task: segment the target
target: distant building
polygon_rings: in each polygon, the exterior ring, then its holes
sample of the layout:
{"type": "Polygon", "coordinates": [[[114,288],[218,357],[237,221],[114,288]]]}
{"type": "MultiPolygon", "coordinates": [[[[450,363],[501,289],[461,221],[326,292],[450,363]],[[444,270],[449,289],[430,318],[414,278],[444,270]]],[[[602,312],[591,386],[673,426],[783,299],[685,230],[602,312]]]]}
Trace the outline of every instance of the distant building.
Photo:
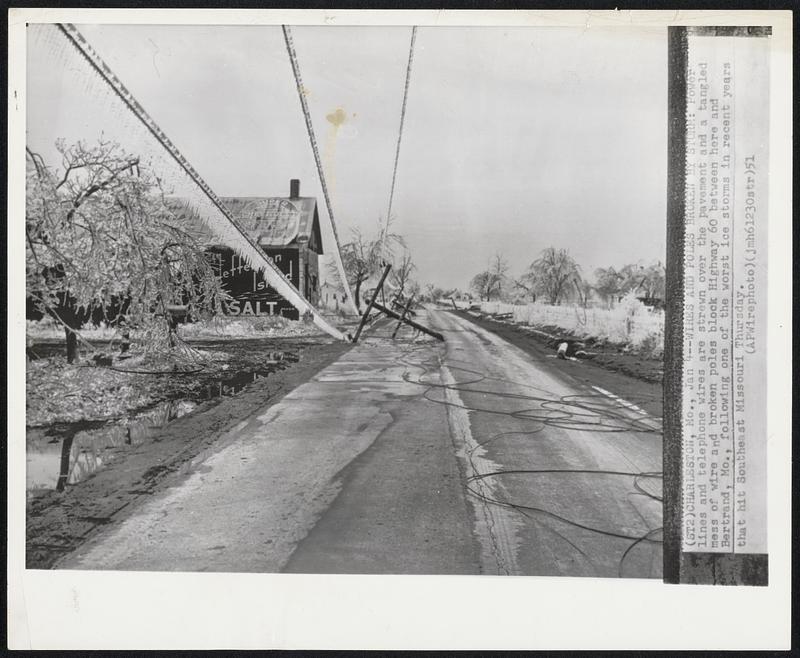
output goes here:
{"type": "MultiPolygon", "coordinates": [[[[262,249],[310,303],[317,305],[320,299],[319,256],[323,254],[317,203],[315,197],[300,197],[300,180],[291,179],[289,197],[222,197],[222,201],[237,222],[262,249]]],[[[255,271],[231,248],[215,242],[209,234],[207,249],[216,272],[221,277],[224,286],[234,299],[223,311],[227,315],[255,316],[260,315],[279,315],[292,319],[299,319],[299,312],[267,283],[262,273],[255,271]]],[[[184,213],[191,212],[176,199],[172,203],[184,213]]]]}
{"type": "Polygon", "coordinates": [[[320,287],[319,304],[322,308],[335,311],[344,307],[345,301],[345,294],[340,289],[329,282],[325,280],[320,287]]]}

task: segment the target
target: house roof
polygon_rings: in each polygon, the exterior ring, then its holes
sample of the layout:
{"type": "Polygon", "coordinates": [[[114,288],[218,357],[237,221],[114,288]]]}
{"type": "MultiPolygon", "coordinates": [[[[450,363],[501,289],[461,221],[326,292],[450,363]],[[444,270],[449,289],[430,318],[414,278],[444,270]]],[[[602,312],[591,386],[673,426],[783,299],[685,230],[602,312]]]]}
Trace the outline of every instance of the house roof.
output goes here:
{"type": "MultiPolygon", "coordinates": [[[[283,197],[222,197],[221,200],[239,225],[262,247],[282,247],[298,242],[308,242],[310,248],[322,255],[322,244],[316,198],[312,197],[287,198],[283,197]]],[[[184,199],[173,198],[167,202],[179,216],[188,217],[195,214],[184,199]]],[[[213,239],[209,233],[209,242],[213,239]]]]}

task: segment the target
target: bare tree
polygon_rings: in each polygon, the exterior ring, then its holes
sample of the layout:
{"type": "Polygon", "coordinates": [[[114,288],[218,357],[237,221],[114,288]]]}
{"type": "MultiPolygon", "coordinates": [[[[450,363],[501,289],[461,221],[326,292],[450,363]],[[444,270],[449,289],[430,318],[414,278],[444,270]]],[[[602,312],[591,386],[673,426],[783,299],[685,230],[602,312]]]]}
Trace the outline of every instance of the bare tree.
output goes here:
{"type": "MultiPolygon", "coordinates": [[[[389,225],[381,224],[376,237],[371,239],[366,237],[360,229],[352,229],[350,241],[342,246],[341,253],[344,267],[349,283],[353,288],[354,300],[357,307],[361,308],[361,291],[363,284],[379,271],[384,264],[384,260],[391,260],[397,247],[405,247],[405,242],[402,236],[389,230],[389,225]]],[[[334,280],[340,279],[334,263],[328,262],[329,272],[334,280]]]]}
{"type": "Polygon", "coordinates": [[[408,251],[405,251],[397,264],[395,263],[391,272],[390,276],[392,284],[397,288],[399,293],[407,292],[411,279],[411,274],[416,268],[408,251]]]}
{"type": "Polygon", "coordinates": [[[491,279],[491,287],[489,293],[489,297],[493,294],[500,298],[507,283],[509,267],[508,262],[500,253],[496,253],[490,261],[489,272],[491,279]]]}
{"type": "Polygon", "coordinates": [[[491,280],[492,281],[490,272],[488,270],[479,273],[474,276],[470,282],[470,287],[480,299],[484,299],[488,301],[490,299],[491,285],[491,280]]]}
{"type": "Polygon", "coordinates": [[[573,281],[574,288],[578,296],[580,304],[584,309],[587,308],[589,300],[593,292],[594,288],[588,281],[578,278],[573,281]]]}
{"type": "Polygon", "coordinates": [[[666,273],[665,268],[660,261],[645,268],[641,275],[637,289],[643,292],[646,303],[656,304],[663,303],[665,295],[665,285],[666,273]]]}
{"type": "Polygon", "coordinates": [[[443,296],[444,291],[439,287],[431,283],[425,285],[423,296],[424,299],[431,302],[435,302],[443,296]]]}
{"type": "Polygon", "coordinates": [[[530,301],[535,302],[537,298],[537,289],[534,281],[528,272],[513,281],[513,287],[516,289],[521,291],[530,301]]]}
{"type": "Polygon", "coordinates": [[[26,292],[39,311],[55,318],[65,327],[68,362],[78,358],[76,331],[97,311],[106,319],[113,308],[115,319],[125,318],[127,326],[148,327],[152,347],[157,347],[157,336],[169,337],[169,347],[174,347],[171,308],[179,305],[188,315],[214,311],[228,298],[205,255],[200,232],[169,210],[155,172],[139,164],[139,159],[126,153],[114,142],[101,141],[90,147],[81,142],[68,147],[62,139],[56,145],[62,157],[61,169],[49,168],[41,156],[27,149],[26,210],[26,292]]]}
{"type": "Polygon", "coordinates": [[[413,297],[418,300],[419,300],[422,294],[422,290],[420,284],[414,280],[410,280],[407,284],[405,290],[405,294],[407,298],[413,297]]]}
{"type": "Polygon", "coordinates": [[[498,253],[490,259],[488,269],[475,275],[470,283],[470,288],[482,299],[490,301],[494,295],[498,300],[501,298],[508,279],[507,274],[510,266],[502,255],[498,253]]]}
{"type": "MultiPolygon", "coordinates": [[[[350,284],[353,288],[355,305],[360,308],[360,292],[362,284],[374,273],[374,243],[367,240],[359,229],[352,229],[351,234],[351,240],[342,246],[341,253],[344,268],[350,284]]],[[[328,266],[331,273],[338,278],[338,270],[334,262],[329,262],[328,266]]]]}
{"type": "Polygon", "coordinates": [[[613,267],[603,268],[598,268],[595,272],[596,283],[595,288],[600,295],[608,301],[618,301],[627,293],[631,291],[639,295],[647,302],[657,304],[663,300],[665,292],[665,269],[662,263],[658,262],[649,266],[645,266],[640,263],[627,264],[618,270],[613,267]]]}
{"type": "Polygon", "coordinates": [[[625,278],[623,274],[618,271],[612,266],[607,268],[599,268],[595,270],[595,289],[602,298],[609,302],[616,300],[620,297],[623,284],[625,278]]]}
{"type": "Polygon", "coordinates": [[[579,266],[569,254],[567,250],[550,247],[542,251],[538,259],[531,263],[527,273],[535,282],[538,290],[545,295],[551,304],[559,304],[568,291],[574,288],[576,282],[582,279],[579,266]]]}

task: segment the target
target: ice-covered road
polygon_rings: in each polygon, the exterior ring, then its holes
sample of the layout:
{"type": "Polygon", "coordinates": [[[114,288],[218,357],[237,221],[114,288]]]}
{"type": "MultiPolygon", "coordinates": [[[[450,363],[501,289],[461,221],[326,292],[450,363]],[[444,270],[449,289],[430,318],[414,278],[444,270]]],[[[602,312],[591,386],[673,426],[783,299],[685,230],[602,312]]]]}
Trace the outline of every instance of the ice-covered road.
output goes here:
{"type": "Polygon", "coordinates": [[[181,483],[155,495],[121,523],[112,525],[55,566],[63,568],[255,572],[561,575],[659,577],[661,572],[661,448],[660,421],[642,410],[644,400],[624,399],[568,372],[545,352],[529,354],[463,318],[432,308],[417,319],[444,333],[447,343],[411,339],[405,328],[396,342],[390,339],[393,323],[373,332],[346,354],[278,402],[240,423],[237,439],[206,459],[181,483]]]}

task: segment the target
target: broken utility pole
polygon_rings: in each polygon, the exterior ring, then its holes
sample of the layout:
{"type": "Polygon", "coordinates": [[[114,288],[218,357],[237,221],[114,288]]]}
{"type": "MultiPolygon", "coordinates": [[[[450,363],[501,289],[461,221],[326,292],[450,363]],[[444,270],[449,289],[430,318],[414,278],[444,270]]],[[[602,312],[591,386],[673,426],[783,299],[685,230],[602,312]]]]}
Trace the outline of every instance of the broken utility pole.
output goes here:
{"type": "MultiPolygon", "coordinates": [[[[383,292],[383,286],[386,278],[391,268],[391,264],[386,264],[384,271],[371,297],[366,298],[368,305],[362,316],[361,320],[355,334],[352,338],[353,343],[357,342],[368,320],[370,314],[373,308],[398,321],[398,324],[391,338],[395,338],[400,324],[407,324],[415,329],[444,342],[444,337],[439,333],[429,329],[415,322],[407,317],[409,313],[413,314],[411,307],[414,295],[412,295],[405,307],[401,315],[381,304],[376,301],[376,297],[383,292]]],[[[397,303],[396,299],[392,302],[397,303]]]]}
{"type": "Polygon", "coordinates": [[[427,328],[407,318],[402,318],[400,315],[376,302],[371,301],[372,306],[390,317],[398,320],[420,331],[441,341],[445,340],[442,334],[427,328]]]}
{"type": "Polygon", "coordinates": [[[415,294],[412,294],[404,308],[400,318],[398,322],[392,335],[392,339],[395,339],[397,334],[407,315],[413,303],[414,298],[415,294]]]}
{"type": "Polygon", "coordinates": [[[382,293],[384,282],[391,268],[391,264],[386,264],[384,271],[375,290],[374,291],[372,297],[367,299],[368,303],[366,310],[363,314],[360,322],[355,334],[352,339],[353,344],[357,342],[366,324],[373,306],[377,306],[375,299],[379,293],[382,293]]]}

